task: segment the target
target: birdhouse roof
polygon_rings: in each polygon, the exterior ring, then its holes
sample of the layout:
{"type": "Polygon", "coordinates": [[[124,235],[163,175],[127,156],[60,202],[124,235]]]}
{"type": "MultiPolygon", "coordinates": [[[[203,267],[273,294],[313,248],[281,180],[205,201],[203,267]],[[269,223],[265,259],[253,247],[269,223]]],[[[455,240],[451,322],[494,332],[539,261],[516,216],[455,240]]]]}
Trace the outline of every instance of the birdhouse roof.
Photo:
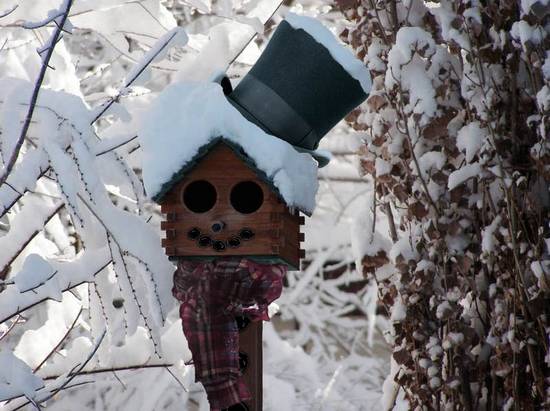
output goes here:
{"type": "MultiPolygon", "coordinates": [[[[284,199],[276,186],[274,185],[272,180],[260,169],[256,165],[255,161],[250,157],[246,153],[240,145],[222,136],[220,136],[211,140],[199,149],[196,155],[191,159],[181,168],[179,172],[175,173],[169,181],[165,182],[158,193],[152,199],[157,202],[158,202],[186,175],[197,165],[201,162],[201,161],[213,148],[219,144],[224,144],[230,148],[237,157],[241,160],[251,169],[252,169],[260,180],[267,184],[270,189],[282,199],[284,199]]],[[[311,213],[305,210],[301,210],[310,215],[311,213]]]]}
{"type": "MultiPolygon", "coordinates": [[[[297,152],[290,144],[265,132],[242,116],[226,99],[220,86],[215,83],[178,83],[169,87],[162,92],[142,120],[139,136],[142,153],[143,178],[147,195],[157,202],[207,154],[216,144],[225,143],[243,161],[290,207],[294,207],[310,215],[314,208],[317,189],[317,164],[309,154],[297,152]]],[[[220,170],[221,173],[231,173],[231,170],[220,170]]]]}

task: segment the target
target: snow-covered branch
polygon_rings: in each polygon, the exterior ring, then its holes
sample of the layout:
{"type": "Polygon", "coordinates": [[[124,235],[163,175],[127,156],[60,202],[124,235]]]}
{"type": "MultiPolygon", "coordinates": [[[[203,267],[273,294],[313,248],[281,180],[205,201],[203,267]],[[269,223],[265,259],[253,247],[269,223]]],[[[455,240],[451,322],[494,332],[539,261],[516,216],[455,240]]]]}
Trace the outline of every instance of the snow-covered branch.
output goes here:
{"type": "MultiPolygon", "coordinates": [[[[57,262],[44,260],[37,256],[33,262],[29,262],[29,266],[22,268],[26,271],[25,281],[8,285],[0,295],[0,323],[1,323],[48,299],[60,301],[62,297],[62,293],[85,282],[94,281],[94,277],[107,267],[111,262],[107,247],[96,250],[89,250],[72,262],[57,262]],[[19,287],[27,288],[27,281],[34,281],[38,278],[47,277],[55,271],[56,275],[29,293],[22,292],[19,287]],[[34,270],[38,266],[40,270],[34,270]]],[[[12,277],[17,278],[18,273],[12,277]]]]}
{"type": "Polygon", "coordinates": [[[0,187],[6,182],[16,162],[26,137],[30,125],[32,120],[39,93],[47,70],[56,45],[62,33],[64,25],[68,17],[69,12],[73,2],[72,0],[65,0],[60,10],[61,16],[55,17],[60,19],[59,24],[54,31],[47,43],[48,47],[44,49],[45,54],[42,57],[42,65],[31,96],[28,110],[18,139],[13,150],[9,156],[7,162],[4,167],[0,176],[0,187]]]}
{"type": "Polygon", "coordinates": [[[12,13],[17,9],[18,5],[16,4],[10,9],[0,12],[0,18],[2,18],[6,17],[12,13]]]}
{"type": "Polygon", "coordinates": [[[93,117],[92,124],[96,122],[113,104],[119,100],[123,93],[143,74],[150,64],[156,60],[161,58],[167,53],[169,46],[183,46],[187,43],[188,38],[184,30],[179,27],[177,27],[171,30],[158,40],[154,46],[146,53],[141,62],[134,67],[131,72],[127,75],[122,87],[114,97],[112,97],[97,110],[97,114],[93,117]]]}
{"type": "Polygon", "coordinates": [[[5,406],[6,410],[14,411],[18,410],[31,403],[36,407],[54,397],[59,392],[67,387],[74,378],[78,376],[87,365],[96,353],[104,339],[107,332],[108,331],[104,330],[90,351],[88,355],[81,363],[77,363],[66,375],[62,375],[53,382],[32,394],[32,396],[24,394],[26,398],[24,399],[16,399],[5,406]]]}

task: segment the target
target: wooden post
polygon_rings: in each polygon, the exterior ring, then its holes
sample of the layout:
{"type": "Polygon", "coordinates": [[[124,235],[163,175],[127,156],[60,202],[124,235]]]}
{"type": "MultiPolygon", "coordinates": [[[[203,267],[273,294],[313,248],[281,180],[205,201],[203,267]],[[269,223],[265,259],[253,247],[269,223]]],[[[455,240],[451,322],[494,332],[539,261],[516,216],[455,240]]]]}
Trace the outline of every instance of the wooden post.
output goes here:
{"type": "Polygon", "coordinates": [[[262,326],[262,321],[250,322],[240,333],[239,337],[240,352],[245,353],[248,357],[248,364],[246,369],[243,374],[245,382],[252,396],[251,400],[246,402],[251,411],[261,411],[263,406],[262,402],[263,394],[263,378],[262,373],[263,367],[262,326]]]}

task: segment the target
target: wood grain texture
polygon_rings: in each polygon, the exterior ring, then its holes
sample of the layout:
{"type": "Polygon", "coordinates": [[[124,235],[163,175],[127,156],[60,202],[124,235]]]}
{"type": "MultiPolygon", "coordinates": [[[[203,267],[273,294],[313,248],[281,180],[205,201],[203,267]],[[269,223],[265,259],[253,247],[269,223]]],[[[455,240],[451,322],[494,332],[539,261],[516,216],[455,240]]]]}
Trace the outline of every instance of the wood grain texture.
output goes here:
{"type": "Polygon", "coordinates": [[[262,335],[263,325],[261,321],[250,323],[247,327],[240,332],[239,339],[239,350],[248,355],[248,366],[243,375],[245,383],[249,389],[252,397],[247,403],[251,411],[261,411],[263,406],[262,401],[263,377],[262,373],[263,367],[263,360],[262,355],[263,351],[262,342],[262,335]]]}
{"type": "Polygon", "coordinates": [[[166,216],[166,220],[161,222],[161,229],[166,232],[162,244],[168,256],[173,257],[269,256],[278,257],[293,269],[298,268],[300,259],[300,241],[303,241],[300,232],[300,227],[304,219],[296,213],[292,215],[285,204],[227,145],[219,143],[202,160],[165,195],[160,204],[161,210],[166,216]],[[217,196],[215,206],[205,213],[193,213],[183,203],[182,196],[187,185],[197,180],[206,180],[216,188],[217,196]],[[230,194],[233,187],[242,181],[253,181],[261,187],[264,197],[263,203],[259,209],[249,214],[241,214],[233,208],[230,201],[230,194]],[[250,241],[242,241],[238,248],[228,248],[220,253],[209,247],[199,247],[197,241],[189,238],[187,234],[192,228],[198,228],[203,235],[207,235],[214,240],[226,241],[230,238],[238,235],[241,229],[249,228],[256,234],[250,241]],[[226,224],[222,231],[215,233],[211,230],[212,224],[218,220],[226,224]]]}

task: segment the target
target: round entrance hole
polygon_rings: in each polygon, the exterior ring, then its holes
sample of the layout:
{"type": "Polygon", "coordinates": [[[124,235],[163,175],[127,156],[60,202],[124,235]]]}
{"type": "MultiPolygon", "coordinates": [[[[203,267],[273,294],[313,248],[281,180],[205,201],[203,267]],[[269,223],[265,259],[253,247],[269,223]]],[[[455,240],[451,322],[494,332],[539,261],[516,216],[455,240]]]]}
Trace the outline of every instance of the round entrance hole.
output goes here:
{"type": "Polygon", "coordinates": [[[249,214],[254,212],[260,208],[263,203],[264,197],[262,188],[256,183],[252,181],[245,181],[239,183],[232,188],[230,195],[230,200],[231,204],[235,210],[243,214],[249,214]]]}
{"type": "Polygon", "coordinates": [[[207,181],[203,180],[199,180],[189,183],[183,193],[183,201],[186,207],[191,211],[195,213],[203,213],[212,209],[216,202],[217,198],[217,193],[215,187],[207,181]]]}

